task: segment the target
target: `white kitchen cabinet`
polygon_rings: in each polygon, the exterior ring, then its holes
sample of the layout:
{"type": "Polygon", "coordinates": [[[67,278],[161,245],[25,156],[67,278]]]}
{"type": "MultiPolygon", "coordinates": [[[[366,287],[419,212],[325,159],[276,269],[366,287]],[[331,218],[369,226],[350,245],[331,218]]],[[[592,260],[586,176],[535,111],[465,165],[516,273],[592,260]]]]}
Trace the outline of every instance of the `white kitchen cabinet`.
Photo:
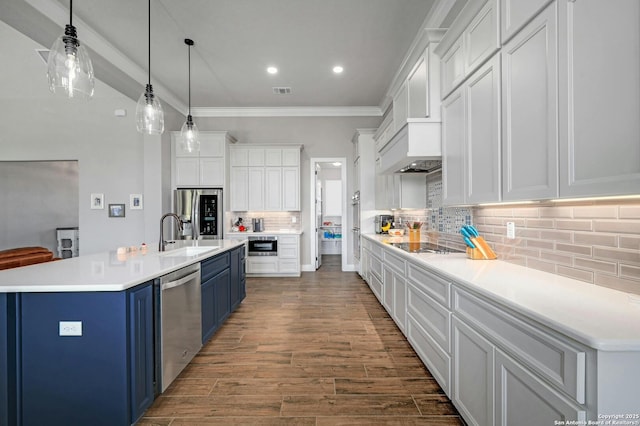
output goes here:
{"type": "Polygon", "coordinates": [[[616,0],[615,5],[595,0],[559,0],[559,117],[560,197],[576,197],[637,194],[640,187],[640,4],[637,0],[616,0]]]}
{"type": "Polygon", "coordinates": [[[281,167],[267,167],[264,169],[265,185],[265,197],[264,210],[271,211],[276,211],[281,210],[283,191],[282,193],[283,182],[282,175],[283,175],[281,167]]]}
{"type": "Polygon", "coordinates": [[[442,199],[443,205],[456,205],[465,203],[465,177],[466,173],[465,154],[466,127],[465,106],[465,95],[464,88],[460,88],[443,101],[442,106],[443,123],[442,127],[443,137],[443,171],[442,173],[443,187],[442,199]]]}
{"type": "Polygon", "coordinates": [[[396,323],[400,330],[404,333],[406,328],[407,287],[405,277],[405,260],[393,254],[388,251],[384,251],[383,256],[383,280],[384,286],[383,305],[389,314],[396,323]]]}
{"type": "Polygon", "coordinates": [[[402,127],[406,124],[408,116],[408,90],[407,85],[405,82],[400,88],[393,98],[393,113],[394,133],[398,132],[402,127]]]}
{"type": "Polygon", "coordinates": [[[548,4],[553,0],[500,0],[501,20],[501,40],[503,44],[513,37],[519,30],[533,18],[548,4]]]}
{"type": "Polygon", "coordinates": [[[230,175],[230,183],[231,189],[229,198],[230,200],[230,207],[232,211],[249,211],[249,182],[248,167],[233,167],[232,165],[230,175]]]}
{"type": "Polygon", "coordinates": [[[464,61],[464,72],[465,76],[469,76],[497,51],[500,47],[500,40],[498,34],[498,7],[497,0],[489,0],[477,14],[468,26],[463,33],[464,61]]]}
{"type": "Polygon", "coordinates": [[[300,242],[300,235],[278,235],[278,271],[280,275],[289,275],[300,276],[301,271],[300,264],[300,252],[299,248],[300,242]]]}
{"type": "Polygon", "coordinates": [[[556,3],[554,2],[538,15],[523,29],[502,48],[502,86],[503,186],[502,197],[504,201],[516,201],[558,198],[558,162],[557,158],[558,142],[557,103],[557,62],[556,3]]]}
{"type": "Polygon", "coordinates": [[[386,195],[386,201],[381,209],[425,209],[427,204],[426,195],[426,178],[424,174],[416,173],[418,174],[405,173],[407,174],[398,174],[382,175],[380,183],[384,185],[384,189],[382,193],[386,195]]]}
{"type": "Polygon", "coordinates": [[[465,77],[464,70],[464,62],[463,39],[461,36],[447,51],[442,57],[441,62],[441,93],[442,99],[444,99],[461,84],[465,77]]]}
{"type": "Polygon", "coordinates": [[[237,142],[225,131],[203,131],[200,135],[200,151],[189,152],[183,149],[179,132],[172,132],[172,175],[174,187],[211,187],[224,188],[225,183],[227,145],[237,142]]]}
{"type": "Polygon", "coordinates": [[[241,195],[231,197],[231,211],[300,211],[300,172],[299,167],[301,146],[290,147],[272,146],[253,146],[245,145],[241,148],[234,147],[230,150],[231,176],[231,190],[241,195]],[[247,176],[244,180],[244,174],[238,170],[246,168],[247,176]],[[243,203],[246,192],[247,202],[243,203]]]}
{"type": "Polygon", "coordinates": [[[454,314],[452,325],[453,329],[453,379],[451,400],[469,425],[494,425],[494,346],[481,335],[463,322],[457,319],[454,314]]]}
{"type": "Polygon", "coordinates": [[[526,370],[523,366],[501,351],[496,348],[495,353],[495,424],[501,426],[519,425],[526,426],[550,425],[557,424],[587,424],[586,410],[571,402],[551,387],[526,370]]]}
{"type": "MultiPolygon", "coordinates": [[[[248,183],[246,191],[248,195],[248,211],[260,211],[265,210],[265,169],[261,167],[248,167],[248,183]]],[[[235,189],[232,185],[232,190],[236,190],[235,189]]],[[[239,192],[243,189],[238,188],[239,192]]]]}

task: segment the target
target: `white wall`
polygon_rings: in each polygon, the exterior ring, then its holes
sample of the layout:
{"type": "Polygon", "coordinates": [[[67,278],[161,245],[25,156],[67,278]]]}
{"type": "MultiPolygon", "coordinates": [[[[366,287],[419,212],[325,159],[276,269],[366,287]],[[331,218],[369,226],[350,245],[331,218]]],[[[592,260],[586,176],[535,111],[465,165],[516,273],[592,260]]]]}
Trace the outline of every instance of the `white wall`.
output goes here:
{"type": "MultiPolygon", "coordinates": [[[[347,183],[347,195],[353,192],[353,145],[351,141],[356,128],[376,128],[379,124],[381,117],[297,117],[295,118],[196,118],[197,124],[200,130],[227,130],[238,139],[238,143],[289,144],[303,144],[303,150],[301,156],[301,213],[303,234],[301,240],[301,262],[303,266],[311,264],[309,249],[311,226],[309,222],[310,189],[310,157],[320,158],[347,157],[347,183]]],[[[353,263],[352,254],[349,252],[348,264],[353,263]]],[[[347,213],[344,217],[351,221],[351,215],[347,213]]],[[[348,223],[347,229],[351,229],[352,224],[348,223]]],[[[348,241],[349,247],[352,242],[348,241]]]]}
{"type": "MultiPolygon", "coordinates": [[[[145,227],[145,217],[148,223],[151,217],[159,218],[169,204],[168,186],[170,169],[168,131],[161,137],[143,137],[135,129],[135,102],[96,80],[96,93],[91,101],[79,102],[56,98],[47,89],[46,66],[34,50],[42,47],[0,21],[0,62],[2,66],[2,78],[0,82],[0,161],[65,160],[77,160],[79,167],[79,218],[81,254],[114,249],[118,246],[157,242],[158,226],[145,227]],[[126,203],[126,218],[109,218],[106,210],[90,210],[90,193],[105,193],[105,203],[126,203]],[[144,201],[144,210],[129,210],[129,194],[150,192],[155,188],[164,188],[164,192],[153,191],[144,201]],[[114,109],[127,109],[127,116],[122,118],[114,116],[114,109]]],[[[167,112],[165,119],[166,129],[179,129],[181,120],[177,113],[167,112]]]]}

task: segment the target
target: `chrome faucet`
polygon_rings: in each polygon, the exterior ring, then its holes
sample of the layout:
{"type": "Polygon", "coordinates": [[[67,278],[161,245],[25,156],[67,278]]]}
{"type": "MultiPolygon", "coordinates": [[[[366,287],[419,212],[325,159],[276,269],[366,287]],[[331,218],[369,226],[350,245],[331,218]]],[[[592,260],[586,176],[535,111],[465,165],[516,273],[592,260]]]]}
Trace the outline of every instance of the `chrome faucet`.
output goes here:
{"type": "Polygon", "coordinates": [[[165,251],[165,248],[168,243],[168,242],[164,240],[163,233],[163,225],[164,219],[168,217],[172,217],[176,220],[178,228],[181,232],[183,230],[183,226],[179,216],[177,214],[173,213],[166,213],[168,214],[164,214],[160,220],[160,232],[159,251],[165,251]]]}

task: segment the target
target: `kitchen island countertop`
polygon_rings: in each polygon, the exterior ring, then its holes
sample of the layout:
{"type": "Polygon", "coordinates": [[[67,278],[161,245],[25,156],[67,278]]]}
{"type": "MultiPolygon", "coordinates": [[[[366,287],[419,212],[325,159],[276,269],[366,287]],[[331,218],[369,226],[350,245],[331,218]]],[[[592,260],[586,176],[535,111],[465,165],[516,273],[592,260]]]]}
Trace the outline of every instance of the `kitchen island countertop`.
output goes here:
{"type": "Polygon", "coordinates": [[[167,251],[159,252],[156,246],[119,255],[116,251],[104,252],[0,271],[0,293],[41,292],[77,292],[122,291],[189,265],[230,250],[243,244],[241,240],[180,240],[167,246],[167,251]],[[192,255],[176,255],[178,250],[185,247],[209,247],[213,249],[192,255]]]}

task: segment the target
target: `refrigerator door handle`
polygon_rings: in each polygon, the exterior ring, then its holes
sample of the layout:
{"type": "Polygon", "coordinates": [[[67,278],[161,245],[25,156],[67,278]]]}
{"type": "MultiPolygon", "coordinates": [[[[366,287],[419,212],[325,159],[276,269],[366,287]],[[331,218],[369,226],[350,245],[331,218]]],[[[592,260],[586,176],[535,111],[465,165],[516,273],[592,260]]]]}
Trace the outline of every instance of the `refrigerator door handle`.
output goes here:
{"type": "Polygon", "coordinates": [[[199,215],[200,191],[193,191],[192,208],[192,237],[195,241],[199,238],[200,232],[200,220],[199,215]]]}

